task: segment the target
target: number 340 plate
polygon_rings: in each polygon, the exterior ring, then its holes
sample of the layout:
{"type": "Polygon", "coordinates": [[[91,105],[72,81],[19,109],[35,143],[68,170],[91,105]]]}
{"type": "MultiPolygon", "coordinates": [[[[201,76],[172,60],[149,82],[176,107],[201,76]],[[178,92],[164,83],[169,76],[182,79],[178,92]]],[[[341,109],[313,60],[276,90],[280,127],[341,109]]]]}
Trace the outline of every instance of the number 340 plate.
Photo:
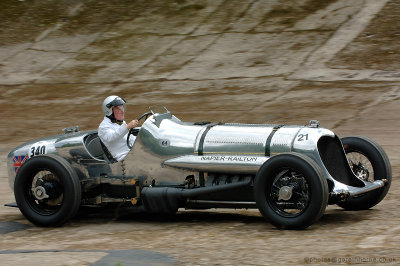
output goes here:
{"type": "Polygon", "coordinates": [[[32,145],[29,150],[28,153],[29,158],[39,155],[43,154],[47,154],[49,151],[54,149],[54,144],[53,142],[45,141],[41,141],[32,145]]]}

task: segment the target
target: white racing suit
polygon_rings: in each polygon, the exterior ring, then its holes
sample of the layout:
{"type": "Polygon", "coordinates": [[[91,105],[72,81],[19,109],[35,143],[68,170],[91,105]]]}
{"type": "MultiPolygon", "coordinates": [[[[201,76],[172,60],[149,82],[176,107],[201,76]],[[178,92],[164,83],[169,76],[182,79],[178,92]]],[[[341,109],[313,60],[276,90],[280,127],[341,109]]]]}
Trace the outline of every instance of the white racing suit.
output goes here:
{"type": "MultiPolygon", "coordinates": [[[[126,124],[125,120],[120,126],[118,123],[114,123],[107,117],[105,117],[99,126],[98,131],[98,135],[115,160],[119,161],[123,160],[130,150],[127,144],[127,138],[129,130],[126,128],[126,124]]],[[[130,139],[132,145],[135,139],[135,136],[131,136],[130,139]]]]}

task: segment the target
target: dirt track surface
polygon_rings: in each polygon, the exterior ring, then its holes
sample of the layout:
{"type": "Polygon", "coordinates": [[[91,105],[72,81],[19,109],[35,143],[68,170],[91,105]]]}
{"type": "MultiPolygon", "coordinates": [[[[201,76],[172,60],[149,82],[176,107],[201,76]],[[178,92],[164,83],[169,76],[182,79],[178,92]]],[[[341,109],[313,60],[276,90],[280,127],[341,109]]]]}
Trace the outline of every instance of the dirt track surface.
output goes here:
{"type": "Polygon", "coordinates": [[[130,260],[142,265],[154,264],[203,265],[218,264],[245,265],[288,264],[398,264],[400,260],[400,222],[399,202],[400,182],[397,178],[400,168],[400,123],[398,117],[400,110],[399,20],[400,4],[397,0],[278,1],[188,1],[115,1],[112,5],[107,1],[57,1],[35,2],[3,1],[0,8],[0,158],[0,265],[127,265],[130,260]],[[71,222],[60,228],[39,228],[31,225],[16,208],[3,207],[5,203],[14,202],[14,196],[8,185],[5,159],[8,152],[17,145],[34,138],[61,133],[62,128],[77,124],[83,130],[96,128],[102,119],[100,104],[110,94],[122,95],[129,103],[128,114],[136,118],[151,105],[164,105],[183,121],[197,121],[304,124],[313,119],[319,120],[322,126],[331,129],[340,136],[361,135],[372,138],[382,145],[389,156],[393,167],[393,182],[388,195],[380,204],[368,211],[352,212],[344,211],[338,206],[329,206],[321,220],[305,231],[284,231],[275,229],[254,210],[236,210],[182,211],[172,218],[110,210],[97,211],[84,210],[71,222]]]}

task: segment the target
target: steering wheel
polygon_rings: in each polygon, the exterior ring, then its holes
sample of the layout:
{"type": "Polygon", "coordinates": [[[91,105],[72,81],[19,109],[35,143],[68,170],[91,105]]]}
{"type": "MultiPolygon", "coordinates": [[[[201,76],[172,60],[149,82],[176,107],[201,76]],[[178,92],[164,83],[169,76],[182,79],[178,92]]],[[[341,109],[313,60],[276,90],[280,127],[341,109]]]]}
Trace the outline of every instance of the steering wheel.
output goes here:
{"type": "MultiPolygon", "coordinates": [[[[130,149],[134,146],[130,144],[130,139],[132,135],[136,136],[138,134],[139,130],[140,129],[135,128],[131,128],[129,131],[127,138],[127,145],[129,148],[130,149]]],[[[147,112],[140,116],[137,120],[139,121],[143,119],[143,118],[147,119],[149,115],[152,115],[152,112],[147,112]]]]}

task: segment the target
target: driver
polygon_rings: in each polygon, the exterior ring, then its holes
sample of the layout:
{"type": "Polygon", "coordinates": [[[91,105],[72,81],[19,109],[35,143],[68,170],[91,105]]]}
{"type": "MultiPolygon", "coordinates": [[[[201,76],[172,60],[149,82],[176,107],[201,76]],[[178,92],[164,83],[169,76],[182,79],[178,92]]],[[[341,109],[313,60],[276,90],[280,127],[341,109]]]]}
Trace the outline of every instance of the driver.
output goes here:
{"type": "MultiPolygon", "coordinates": [[[[128,123],[124,122],[124,117],[126,109],[126,101],[118,96],[113,95],[108,97],[103,101],[102,108],[105,116],[98,129],[98,135],[102,142],[106,146],[113,157],[118,161],[123,160],[130,150],[127,144],[127,139],[128,133],[130,129],[138,126],[139,124],[138,120],[133,120],[128,123]]],[[[132,140],[135,140],[134,136],[132,136],[132,140]]]]}

